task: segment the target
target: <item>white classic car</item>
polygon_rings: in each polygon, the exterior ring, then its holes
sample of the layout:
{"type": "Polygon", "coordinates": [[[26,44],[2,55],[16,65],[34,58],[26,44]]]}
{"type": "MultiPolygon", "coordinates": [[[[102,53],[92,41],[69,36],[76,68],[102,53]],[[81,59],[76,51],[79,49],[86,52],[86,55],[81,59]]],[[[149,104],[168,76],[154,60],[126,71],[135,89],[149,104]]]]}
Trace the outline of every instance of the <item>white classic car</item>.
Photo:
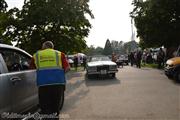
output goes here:
{"type": "Polygon", "coordinates": [[[93,56],[92,58],[91,56],[89,63],[88,61],[86,69],[87,71],[87,76],[89,79],[92,75],[101,76],[99,75],[103,76],[101,75],[111,76],[109,77],[114,78],[116,73],[117,71],[118,73],[117,65],[116,63],[111,61],[109,58],[110,57],[104,56],[93,56]]]}

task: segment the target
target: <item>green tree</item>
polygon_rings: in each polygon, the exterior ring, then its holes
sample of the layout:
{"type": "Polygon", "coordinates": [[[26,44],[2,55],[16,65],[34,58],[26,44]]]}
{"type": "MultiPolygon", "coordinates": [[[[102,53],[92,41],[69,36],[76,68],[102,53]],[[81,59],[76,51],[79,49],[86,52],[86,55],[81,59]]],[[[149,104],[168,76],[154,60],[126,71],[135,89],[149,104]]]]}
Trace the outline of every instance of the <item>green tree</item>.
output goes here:
{"type": "Polygon", "coordinates": [[[111,41],[111,45],[112,51],[116,54],[120,53],[119,52],[119,42],[115,40],[113,40],[111,41]]]}
{"type": "Polygon", "coordinates": [[[8,7],[6,2],[4,1],[6,0],[0,0],[0,11],[1,13],[5,13],[7,8],[8,7]]]}
{"type": "Polygon", "coordinates": [[[33,53],[41,47],[42,42],[47,40],[51,40],[55,44],[55,48],[64,52],[70,52],[68,53],[76,52],[80,52],[86,48],[86,43],[85,39],[88,35],[91,25],[89,21],[85,16],[85,14],[89,15],[93,18],[91,11],[88,4],[89,0],[25,0],[22,10],[14,9],[10,10],[11,17],[13,18],[5,28],[10,28],[5,35],[11,37],[13,41],[17,41],[17,46],[31,53],[33,53]]]}
{"type": "Polygon", "coordinates": [[[120,41],[118,45],[119,54],[125,54],[124,42],[122,41],[120,41]]]}
{"type": "Polygon", "coordinates": [[[89,56],[91,56],[95,55],[95,50],[96,48],[92,45],[86,49],[85,54],[89,56]]]}
{"type": "Polygon", "coordinates": [[[11,44],[10,39],[5,39],[7,38],[3,36],[5,35],[3,35],[6,31],[7,30],[6,27],[8,23],[9,19],[9,16],[7,12],[7,7],[8,7],[6,2],[4,0],[0,0],[0,42],[2,43],[11,44]]]}
{"type": "Polygon", "coordinates": [[[109,39],[107,39],[105,45],[103,52],[104,55],[111,55],[113,51],[112,50],[111,44],[109,39]]]}
{"type": "Polygon", "coordinates": [[[126,54],[131,53],[129,52],[135,51],[138,47],[138,46],[137,42],[133,41],[128,41],[130,42],[126,42],[124,45],[124,50],[126,54]]]}
{"type": "Polygon", "coordinates": [[[179,41],[180,35],[180,1],[178,0],[145,0],[147,1],[139,0],[134,0],[133,5],[134,5],[134,9],[131,13],[131,17],[134,19],[137,30],[138,35],[140,38],[140,43],[145,47],[157,47],[164,46],[167,48],[173,46],[178,46],[180,43],[180,39],[179,41]]]}
{"type": "Polygon", "coordinates": [[[97,47],[95,48],[92,44],[89,48],[88,47],[84,53],[89,56],[98,55],[102,55],[103,53],[103,48],[99,47],[97,47]]]}
{"type": "Polygon", "coordinates": [[[101,47],[97,47],[95,50],[96,55],[102,55],[103,53],[103,48],[101,47]]]}

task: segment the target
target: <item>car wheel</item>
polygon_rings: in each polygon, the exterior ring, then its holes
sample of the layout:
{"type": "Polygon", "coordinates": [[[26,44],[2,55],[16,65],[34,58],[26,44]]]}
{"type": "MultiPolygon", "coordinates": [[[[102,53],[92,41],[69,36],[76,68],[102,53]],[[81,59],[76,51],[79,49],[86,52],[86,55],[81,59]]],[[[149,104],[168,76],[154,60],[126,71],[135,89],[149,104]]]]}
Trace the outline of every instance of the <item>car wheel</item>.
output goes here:
{"type": "Polygon", "coordinates": [[[60,102],[59,110],[61,111],[63,107],[64,103],[64,91],[62,89],[61,93],[62,91],[61,95],[60,102]]]}
{"type": "Polygon", "coordinates": [[[177,71],[175,75],[175,78],[176,82],[180,83],[180,71],[177,71]]]}
{"type": "Polygon", "coordinates": [[[116,74],[115,76],[115,73],[111,73],[110,76],[111,78],[115,78],[116,74]]]}
{"type": "Polygon", "coordinates": [[[173,79],[173,76],[171,75],[167,75],[168,79],[173,79]]]}
{"type": "Polygon", "coordinates": [[[94,78],[93,77],[93,75],[91,75],[87,74],[87,78],[90,79],[94,78]]]}
{"type": "Polygon", "coordinates": [[[177,79],[179,83],[180,81],[180,72],[178,72],[178,79],[177,79]]]}

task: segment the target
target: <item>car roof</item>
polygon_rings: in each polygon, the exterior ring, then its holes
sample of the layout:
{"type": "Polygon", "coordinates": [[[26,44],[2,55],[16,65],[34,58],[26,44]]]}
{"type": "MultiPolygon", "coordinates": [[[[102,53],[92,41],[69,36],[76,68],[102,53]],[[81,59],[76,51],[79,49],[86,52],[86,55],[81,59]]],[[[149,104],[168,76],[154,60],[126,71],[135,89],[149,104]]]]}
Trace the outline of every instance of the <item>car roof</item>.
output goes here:
{"type": "Polygon", "coordinates": [[[25,51],[17,47],[12,46],[10,45],[4,44],[0,44],[0,48],[3,48],[17,50],[23,52],[23,53],[28,55],[32,57],[32,55],[31,55],[25,51]]]}

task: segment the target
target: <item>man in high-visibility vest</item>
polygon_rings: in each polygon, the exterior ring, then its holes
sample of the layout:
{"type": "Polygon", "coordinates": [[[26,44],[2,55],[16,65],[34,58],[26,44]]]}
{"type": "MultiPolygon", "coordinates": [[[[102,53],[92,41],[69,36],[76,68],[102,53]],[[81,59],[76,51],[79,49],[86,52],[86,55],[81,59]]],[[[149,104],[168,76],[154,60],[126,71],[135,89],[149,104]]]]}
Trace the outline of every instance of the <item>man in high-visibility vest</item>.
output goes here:
{"type": "Polygon", "coordinates": [[[42,46],[42,50],[37,51],[33,56],[31,62],[30,67],[35,69],[36,67],[37,71],[37,82],[39,98],[39,103],[41,110],[41,114],[57,114],[56,118],[57,117],[58,117],[61,105],[60,100],[62,103],[62,99],[64,99],[64,93],[66,80],[65,79],[65,72],[68,71],[69,67],[69,65],[64,53],[61,52],[53,49],[54,47],[53,43],[50,41],[45,41],[42,46]]]}

